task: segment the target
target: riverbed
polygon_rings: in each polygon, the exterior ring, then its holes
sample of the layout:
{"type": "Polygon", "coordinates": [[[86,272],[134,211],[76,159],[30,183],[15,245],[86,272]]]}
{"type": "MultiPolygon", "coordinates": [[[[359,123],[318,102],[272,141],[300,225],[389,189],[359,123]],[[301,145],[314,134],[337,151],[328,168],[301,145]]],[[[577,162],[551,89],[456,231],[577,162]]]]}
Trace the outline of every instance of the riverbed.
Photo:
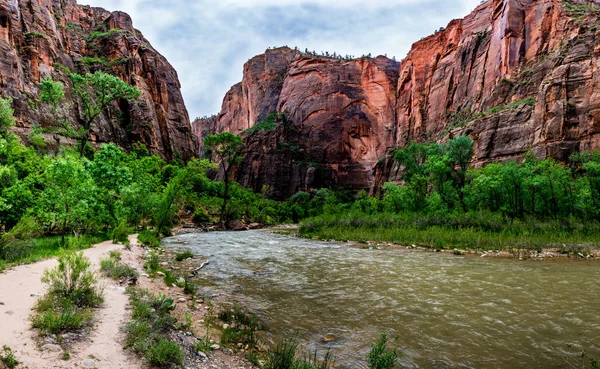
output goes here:
{"type": "Polygon", "coordinates": [[[411,368],[562,368],[576,362],[576,354],[586,349],[588,357],[600,359],[600,266],[597,262],[581,260],[540,261],[493,259],[400,249],[364,249],[350,244],[322,242],[257,230],[244,232],[219,232],[181,235],[163,240],[163,247],[176,251],[190,250],[201,259],[211,261],[202,271],[202,278],[209,280],[213,287],[206,287],[204,293],[214,294],[217,302],[232,303],[257,314],[266,322],[271,340],[294,334],[309,350],[333,348],[339,365],[348,368],[360,368],[372,342],[384,331],[393,339],[389,346],[399,349],[401,366],[411,368]],[[335,340],[328,343],[323,342],[326,335],[335,340]]]}

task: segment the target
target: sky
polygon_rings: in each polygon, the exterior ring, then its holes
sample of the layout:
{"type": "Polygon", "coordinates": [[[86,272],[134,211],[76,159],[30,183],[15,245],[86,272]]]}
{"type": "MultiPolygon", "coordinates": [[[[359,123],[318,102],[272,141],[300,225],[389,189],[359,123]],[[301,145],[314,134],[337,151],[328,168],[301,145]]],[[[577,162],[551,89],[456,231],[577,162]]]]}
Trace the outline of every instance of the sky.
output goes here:
{"type": "Polygon", "coordinates": [[[232,86],[242,80],[244,62],[272,47],[287,46],[346,55],[386,55],[400,60],[405,57],[413,43],[447,25],[450,20],[466,16],[479,4],[479,0],[236,0],[79,0],[80,4],[99,6],[111,11],[121,10],[131,15],[135,28],[139,29],[150,42],[177,70],[182,86],[182,91],[191,119],[219,113],[224,95],[232,86]]]}

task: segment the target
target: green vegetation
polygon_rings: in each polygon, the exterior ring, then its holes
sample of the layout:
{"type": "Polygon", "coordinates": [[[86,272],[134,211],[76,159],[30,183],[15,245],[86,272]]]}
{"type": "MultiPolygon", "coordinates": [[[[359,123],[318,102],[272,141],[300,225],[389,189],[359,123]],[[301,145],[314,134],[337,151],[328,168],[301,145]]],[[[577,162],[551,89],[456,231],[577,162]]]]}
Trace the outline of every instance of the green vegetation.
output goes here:
{"type": "Polygon", "coordinates": [[[33,32],[28,32],[24,33],[24,36],[30,36],[36,38],[38,38],[47,39],[47,35],[46,35],[42,33],[31,31],[33,32]]]}
{"type": "Polygon", "coordinates": [[[600,9],[591,5],[587,4],[576,3],[571,1],[563,1],[561,4],[567,13],[571,18],[574,18],[576,23],[580,23],[586,18],[591,15],[600,13],[600,9]]]}
{"type": "Polygon", "coordinates": [[[89,35],[86,39],[87,42],[92,42],[97,39],[105,38],[110,37],[114,35],[120,35],[126,33],[128,31],[116,28],[108,31],[95,31],[89,35]]]}
{"type": "Polygon", "coordinates": [[[369,197],[364,192],[348,200],[344,194],[322,190],[311,199],[310,194],[300,193],[289,200],[289,204],[299,217],[312,216],[301,224],[300,231],[301,236],[341,240],[392,242],[436,248],[466,248],[492,250],[503,249],[523,249],[540,250],[545,247],[556,247],[571,251],[600,246],[597,236],[600,231],[600,153],[585,153],[572,156],[569,167],[551,159],[539,160],[527,153],[520,162],[493,163],[479,169],[471,169],[472,141],[467,137],[458,137],[443,145],[414,143],[392,154],[402,167],[402,185],[390,183],[383,186],[381,196],[369,197]]]}
{"type": "Polygon", "coordinates": [[[282,122],[286,121],[286,117],[285,114],[278,114],[274,113],[269,115],[263,120],[257,123],[252,127],[242,132],[242,135],[250,135],[259,132],[268,132],[272,131],[282,122]]]}
{"type": "Polygon", "coordinates": [[[184,357],[181,347],[176,343],[168,340],[167,336],[169,332],[175,329],[176,319],[169,315],[174,308],[174,304],[173,300],[162,296],[158,297],[151,295],[148,291],[133,289],[129,291],[132,307],[132,319],[127,325],[127,330],[126,347],[131,348],[145,357],[151,365],[158,367],[169,367],[172,365],[182,365],[184,357]]]}
{"type": "Polygon", "coordinates": [[[242,160],[242,153],[244,146],[244,144],[240,136],[234,135],[228,132],[224,132],[214,135],[209,135],[205,138],[204,143],[206,147],[219,162],[223,173],[224,184],[223,197],[222,195],[223,201],[219,221],[222,224],[225,218],[225,213],[229,196],[229,189],[231,169],[242,160]]]}
{"type": "Polygon", "coordinates": [[[376,342],[372,345],[371,350],[368,356],[367,360],[369,369],[391,369],[395,367],[397,362],[398,355],[396,351],[387,349],[388,338],[386,333],[383,333],[376,342]]]}
{"type": "Polygon", "coordinates": [[[92,324],[92,315],[91,308],[98,307],[103,301],[102,291],[98,286],[96,277],[91,267],[90,261],[79,252],[72,252],[61,255],[58,260],[59,264],[56,268],[45,271],[42,281],[48,286],[48,293],[39,300],[34,309],[35,311],[31,318],[33,328],[39,329],[41,334],[55,334],[80,330],[92,324]]]}
{"type": "Polygon", "coordinates": [[[190,258],[193,258],[194,256],[193,252],[187,251],[186,252],[178,254],[175,256],[175,260],[180,262],[190,258]]]}
{"type": "Polygon", "coordinates": [[[56,114],[59,104],[64,97],[64,85],[60,82],[55,81],[48,77],[39,84],[40,94],[40,101],[43,103],[49,104],[52,110],[53,114],[57,115],[56,114]]]}
{"type": "Polygon", "coordinates": [[[92,57],[85,56],[81,58],[81,62],[88,67],[96,65],[102,65],[100,66],[108,65],[109,63],[108,59],[104,58],[92,57]]]}
{"type": "Polygon", "coordinates": [[[5,138],[8,133],[15,124],[14,111],[11,106],[12,104],[12,100],[10,97],[5,99],[0,97],[0,138],[5,138]]]}
{"type": "Polygon", "coordinates": [[[462,127],[471,122],[477,119],[498,113],[507,110],[512,110],[524,105],[533,106],[535,105],[536,101],[535,97],[531,97],[526,99],[507,104],[506,105],[496,106],[479,113],[472,115],[468,114],[463,111],[457,113],[450,121],[453,122],[449,128],[444,132],[446,132],[455,128],[462,127]]]}
{"type": "Polygon", "coordinates": [[[105,259],[101,260],[101,272],[105,275],[109,277],[117,280],[123,278],[136,278],[137,280],[138,275],[137,271],[132,267],[123,263],[120,259],[120,253],[111,253],[110,257],[105,259]]]}
{"type": "Polygon", "coordinates": [[[296,341],[292,339],[287,339],[278,343],[274,349],[267,353],[267,360],[262,369],[329,369],[334,367],[334,359],[332,351],[328,351],[322,360],[318,360],[316,352],[311,356],[301,359],[298,358],[298,345],[296,341]]]}
{"type": "Polygon", "coordinates": [[[238,308],[222,310],[218,315],[219,320],[231,325],[222,332],[221,341],[222,345],[230,345],[234,346],[238,344],[242,344],[247,345],[253,348],[256,346],[257,342],[256,332],[264,328],[256,316],[247,313],[238,308]]]}
{"type": "Polygon", "coordinates": [[[19,363],[17,360],[13,351],[10,347],[4,345],[1,353],[0,354],[0,362],[8,369],[12,369],[17,367],[19,363]]]}

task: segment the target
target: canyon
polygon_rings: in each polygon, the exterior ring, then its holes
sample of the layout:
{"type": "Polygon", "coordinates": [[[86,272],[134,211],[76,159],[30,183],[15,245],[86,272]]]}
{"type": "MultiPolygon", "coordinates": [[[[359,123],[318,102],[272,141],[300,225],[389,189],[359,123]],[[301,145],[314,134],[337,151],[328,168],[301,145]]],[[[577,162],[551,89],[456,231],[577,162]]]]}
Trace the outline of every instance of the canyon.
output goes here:
{"type": "Polygon", "coordinates": [[[4,97],[12,98],[17,123],[15,131],[25,143],[31,144],[31,133],[34,129],[41,130],[48,146],[73,145],[74,141],[51,130],[65,121],[77,130],[81,117],[81,108],[71,94],[72,85],[68,72],[89,73],[101,71],[115,75],[142,91],[141,97],[134,102],[118,101],[110,109],[95,120],[91,134],[92,143],[96,145],[107,142],[114,142],[129,150],[137,142],[144,144],[150,151],[168,159],[178,158],[191,159],[197,155],[196,139],[191,130],[190,121],[180,89],[180,84],[176,71],[162,55],[158,53],[139,31],[133,27],[132,19],[124,12],[110,12],[100,8],[78,5],[75,0],[54,1],[50,0],[9,0],[0,2],[0,91],[4,97]],[[49,107],[39,103],[39,82],[48,77],[64,83],[66,87],[65,101],[54,115],[49,107]]]}
{"type": "Polygon", "coordinates": [[[208,134],[226,131],[243,135],[246,143],[245,160],[237,167],[236,178],[242,185],[267,193],[274,198],[284,198],[298,191],[332,186],[374,191],[385,182],[398,180],[401,168],[391,159],[390,150],[414,142],[443,142],[458,135],[469,135],[475,142],[474,165],[478,167],[493,161],[517,160],[529,150],[539,158],[551,157],[565,162],[573,152],[600,149],[599,42],[600,10],[595,2],[583,0],[488,0],[463,19],[451,21],[446,28],[415,43],[406,57],[400,63],[385,57],[348,59],[317,55],[286,47],[269,50],[245,63],[242,82],[232,87],[223,100],[222,110],[217,116],[191,123],[200,141],[208,134]],[[275,124],[263,126],[265,119],[275,124]]]}

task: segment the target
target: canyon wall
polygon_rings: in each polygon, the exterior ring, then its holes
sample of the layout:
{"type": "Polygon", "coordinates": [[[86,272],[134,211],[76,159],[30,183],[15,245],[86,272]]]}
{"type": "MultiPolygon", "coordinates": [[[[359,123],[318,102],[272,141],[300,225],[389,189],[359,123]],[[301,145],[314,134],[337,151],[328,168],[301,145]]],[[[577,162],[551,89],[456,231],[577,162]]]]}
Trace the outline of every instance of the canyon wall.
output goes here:
{"type": "MultiPolygon", "coordinates": [[[[158,53],[133,25],[130,16],[121,12],[109,12],[104,9],[78,5],[74,0],[3,0],[0,4],[0,94],[5,97],[12,97],[17,119],[16,133],[27,143],[32,127],[40,127],[48,132],[61,121],[66,121],[77,129],[80,116],[80,107],[71,95],[68,71],[83,73],[102,71],[116,75],[141,90],[141,98],[134,102],[118,101],[109,110],[94,121],[92,132],[92,142],[97,145],[104,142],[115,142],[128,149],[135,141],[145,144],[150,151],[168,159],[181,155],[185,160],[197,156],[197,142],[191,130],[189,118],[181,93],[177,73],[164,57],[158,53]],[[39,102],[38,83],[47,76],[66,84],[66,97],[56,114],[39,102]]],[[[50,145],[73,144],[72,140],[56,133],[45,133],[45,138],[50,145]]]]}
{"type": "Polygon", "coordinates": [[[206,127],[205,133],[228,131],[239,134],[253,127],[272,113],[285,114],[297,131],[292,144],[298,158],[286,156],[286,160],[272,154],[289,138],[281,135],[281,129],[246,134],[247,156],[236,175],[242,184],[257,189],[268,184],[276,198],[300,190],[332,185],[357,189],[372,189],[387,181],[396,180],[399,169],[386,153],[389,148],[405,146],[412,141],[427,142],[442,142],[456,135],[469,135],[475,142],[474,165],[479,166],[491,161],[515,159],[530,150],[539,158],[552,157],[564,161],[574,152],[600,149],[600,28],[600,6],[593,1],[533,0],[487,0],[464,19],[451,21],[446,28],[414,44],[407,57],[398,63],[383,57],[346,60],[310,55],[286,48],[270,50],[245,64],[243,81],[231,89],[224,99],[222,110],[208,128],[202,120],[194,124],[206,127]],[[284,166],[289,174],[273,179],[277,166],[284,166]]]}

